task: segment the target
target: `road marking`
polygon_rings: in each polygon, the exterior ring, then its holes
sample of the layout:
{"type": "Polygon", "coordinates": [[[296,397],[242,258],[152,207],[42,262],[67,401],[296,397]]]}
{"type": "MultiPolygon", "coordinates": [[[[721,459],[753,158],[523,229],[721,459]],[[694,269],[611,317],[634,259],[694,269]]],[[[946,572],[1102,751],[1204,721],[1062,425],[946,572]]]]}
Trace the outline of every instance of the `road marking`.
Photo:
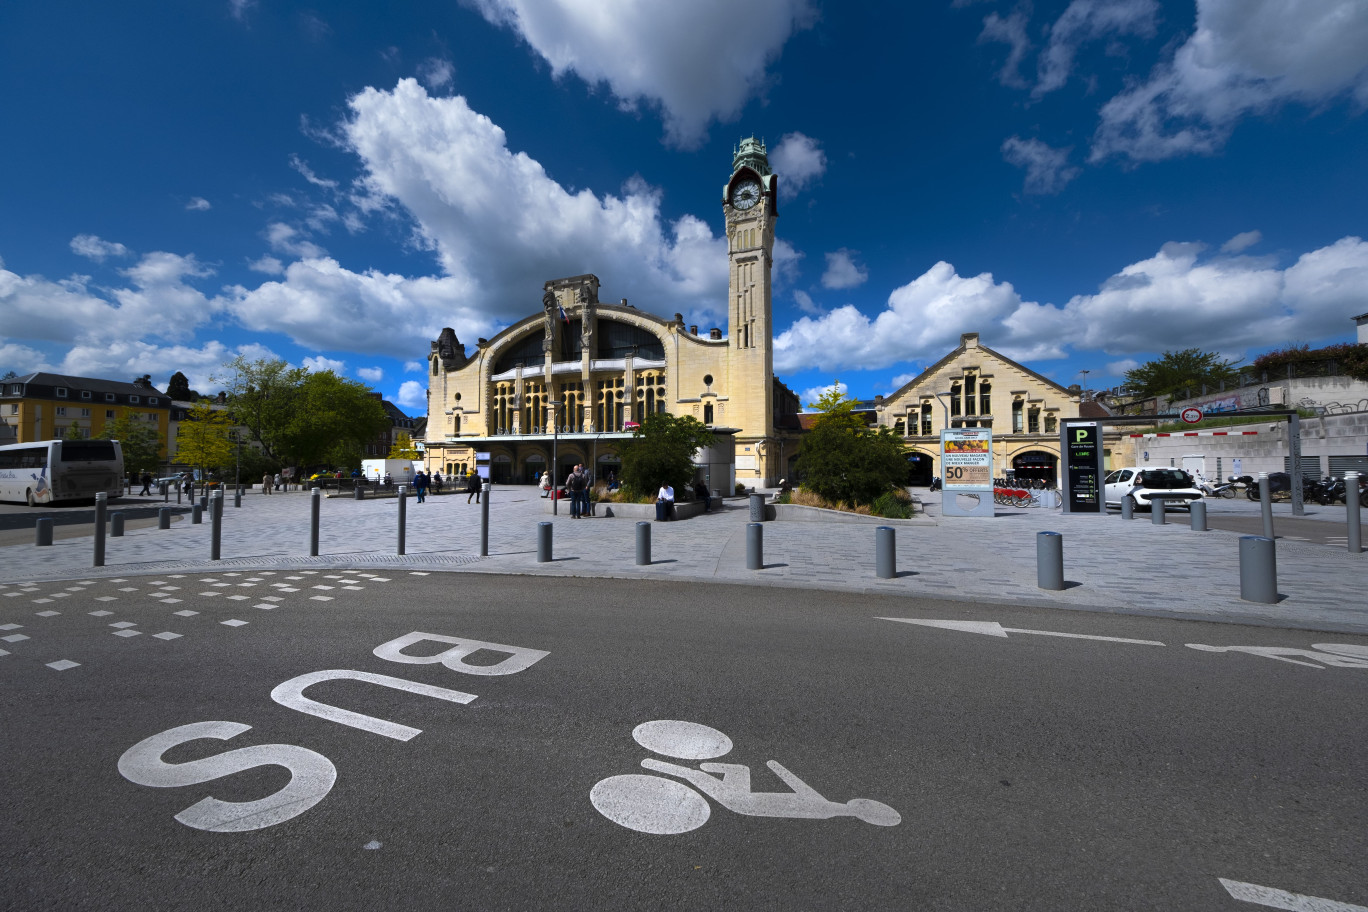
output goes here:
{"type": "Polygon", "coordinates": [[[124,637],[132,637],[141,635],[140,631],[129,629],[125,629],[121,630],[115,631],[113,635],[124,637]]]}
{"type": "Polygon", "coordinates": [[[21,629],[23,625],[12,623],[0,625],[0,630],[4,630],[6,631],[10,630],[21,629]]]}
{"type": "Polygon", "coordinates": [[[48,617],[57,616],[61,614],[61,612],[53,610],[47,610],[36,613],[38,617],[48,617]]]}
{"type": "Polygon", "coordinates": [[[70,669],[70,668],[79,667],[80,663],[69,660],[59,660],[45,664],[52,669],[62,671],[70,669]]]}
{"type": "Polygon", "coordinates": [[[182,634],[166,631],[151,635],[155,638],[166,640],[170,640],[182,637],[182,634]]]}
{"type": "Polygon", "coordinates": [[[115,628],[126,628],[136,626],[138,625],[134,622],[130,622],[125,621],[121,622],[115,622],[108,625],[115,628]]]}
{"type": "Polygon", "coordinates": [[[231,619],[220,622],[223,625],[235,627],[242,626],[247,624],[250,622],[236,619],[231,619]]]}
{"type": "Polygon", "coordinates": [[[190,617],[199,614],[199,612],[187,609],[175,612],[173,613],[177,616],[186,617],[190,617]]]}
{"type": "Polygon", "coordinates": [[[1007,638],[1009,633],[1036,635],[1146,645],[1164,646],[1164,643],[1157,641],[1059,632],[1016,628],[1006,628],[995,622],[914,619],[906,618],[878,617],[878,619],[998,637],[1007,638]]]}
{"type": "Polygon", "coordinates": [[[14,634],[0,638],[1,641],[13,643],[25,641],[29,639],[28,636],[20,634],[14,634]]]}
{"type": "Polygon", "coordinates": [[[1292,893],[1277,889],[1253,884],[1218,878],[1222,885],[1235,900],[1293,912],[1368,912],[1368,907],[1340,902],[1327,899],[1292,893]]]}

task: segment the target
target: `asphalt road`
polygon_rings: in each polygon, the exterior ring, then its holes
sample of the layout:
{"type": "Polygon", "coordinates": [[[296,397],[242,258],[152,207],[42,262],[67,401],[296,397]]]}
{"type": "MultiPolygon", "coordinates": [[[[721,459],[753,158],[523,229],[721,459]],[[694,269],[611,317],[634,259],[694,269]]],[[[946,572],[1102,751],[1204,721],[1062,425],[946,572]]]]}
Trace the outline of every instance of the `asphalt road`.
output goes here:
{"type": "Polygon", "coordinates": [[[230,909],[1256,909],[1232,897],[1218,878],[1347,903],[1368,904],[1365,696],[1368,691],[1368,639],[1272,629],[794,590],[619,581],[424,574],[404,572],[218,573],[0,587],[0,722],[0,909],[230,909]],[[883,617],[1001,623],[993,634],[889,621],[883,617]],[[1186,644],[1305,650],[1281,655],[1190,649],[1186,644]],[[457,655],[470,639],[509,648],[457,655]],[[1024,630],[1131,639],[1145,643],[1040,635],[1024,630]],[[395,644],[414,632],[448,639],[395,644]]]}

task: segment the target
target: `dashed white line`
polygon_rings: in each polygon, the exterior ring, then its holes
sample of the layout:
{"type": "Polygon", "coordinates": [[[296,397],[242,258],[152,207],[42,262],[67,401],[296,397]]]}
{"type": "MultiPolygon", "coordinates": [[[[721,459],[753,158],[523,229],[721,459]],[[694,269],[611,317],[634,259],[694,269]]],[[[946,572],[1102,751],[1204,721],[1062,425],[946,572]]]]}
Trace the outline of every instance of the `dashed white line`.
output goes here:
{"type": "Polygon", "coordinates": [[[81,664],[70,660],[59,660],[45,664],[50,668],[58,671],[62,671],[79,666],[81,664]]]}

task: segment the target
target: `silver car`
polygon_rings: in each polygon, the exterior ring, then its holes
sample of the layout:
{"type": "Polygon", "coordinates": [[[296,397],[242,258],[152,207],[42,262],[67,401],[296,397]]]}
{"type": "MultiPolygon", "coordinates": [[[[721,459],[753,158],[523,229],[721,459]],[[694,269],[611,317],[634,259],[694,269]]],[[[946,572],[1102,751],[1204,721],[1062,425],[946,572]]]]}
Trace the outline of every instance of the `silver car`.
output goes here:
{"type": "Polygon", "coordinates": [[[1204,496],[1192,477],[1181,469],[1170,467],[1133,467],[1118,469],[1107,475],[1104,481],[1104,493],[1106,506],[1120,508],[1122,499],[1129,494],[1134,497],[1137,508],[1148,509],[1151,505],[1150,494],[1170,495],[1165,506],[1187,509],[1193,501],[1202,500],[1204,496]]]}

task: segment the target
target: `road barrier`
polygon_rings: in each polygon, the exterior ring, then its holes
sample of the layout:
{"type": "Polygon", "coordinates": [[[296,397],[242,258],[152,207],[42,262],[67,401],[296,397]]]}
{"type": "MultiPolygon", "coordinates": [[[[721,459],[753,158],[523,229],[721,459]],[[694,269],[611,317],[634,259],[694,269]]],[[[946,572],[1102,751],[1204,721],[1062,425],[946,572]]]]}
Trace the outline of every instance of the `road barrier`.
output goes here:
{"type": "Polygon", "coordinates": [[[894,527],[880,526],[875,529],[876,565],[876,576],[881,579],[891,579],[896,577],[896,535],[894,527]]]}
{"type": "Polygon", "coordinates": [[[1271,537],[1251,536],[1241,536],[1239,546],[1239,557],[1241,600],[1270,604],[1278,602],[1275,541],[1271,537]]]}
{"type": "Polygon", "coordinates": [[[652,561],[651,554],[651,523],[647,521],[638,521],[636,525],[635,550],[635,562],[637,566],[643,566],[650,565],[652,561]]]}
{"type": "Polygon", "coordinates": [[[1056,532],[1042,531],[1037,534],[1037,572],[1038,588],[1047,590],[1058,591],[1064,589],[1063,555],[1062,548],[1062,535],[1056,532]]]}

